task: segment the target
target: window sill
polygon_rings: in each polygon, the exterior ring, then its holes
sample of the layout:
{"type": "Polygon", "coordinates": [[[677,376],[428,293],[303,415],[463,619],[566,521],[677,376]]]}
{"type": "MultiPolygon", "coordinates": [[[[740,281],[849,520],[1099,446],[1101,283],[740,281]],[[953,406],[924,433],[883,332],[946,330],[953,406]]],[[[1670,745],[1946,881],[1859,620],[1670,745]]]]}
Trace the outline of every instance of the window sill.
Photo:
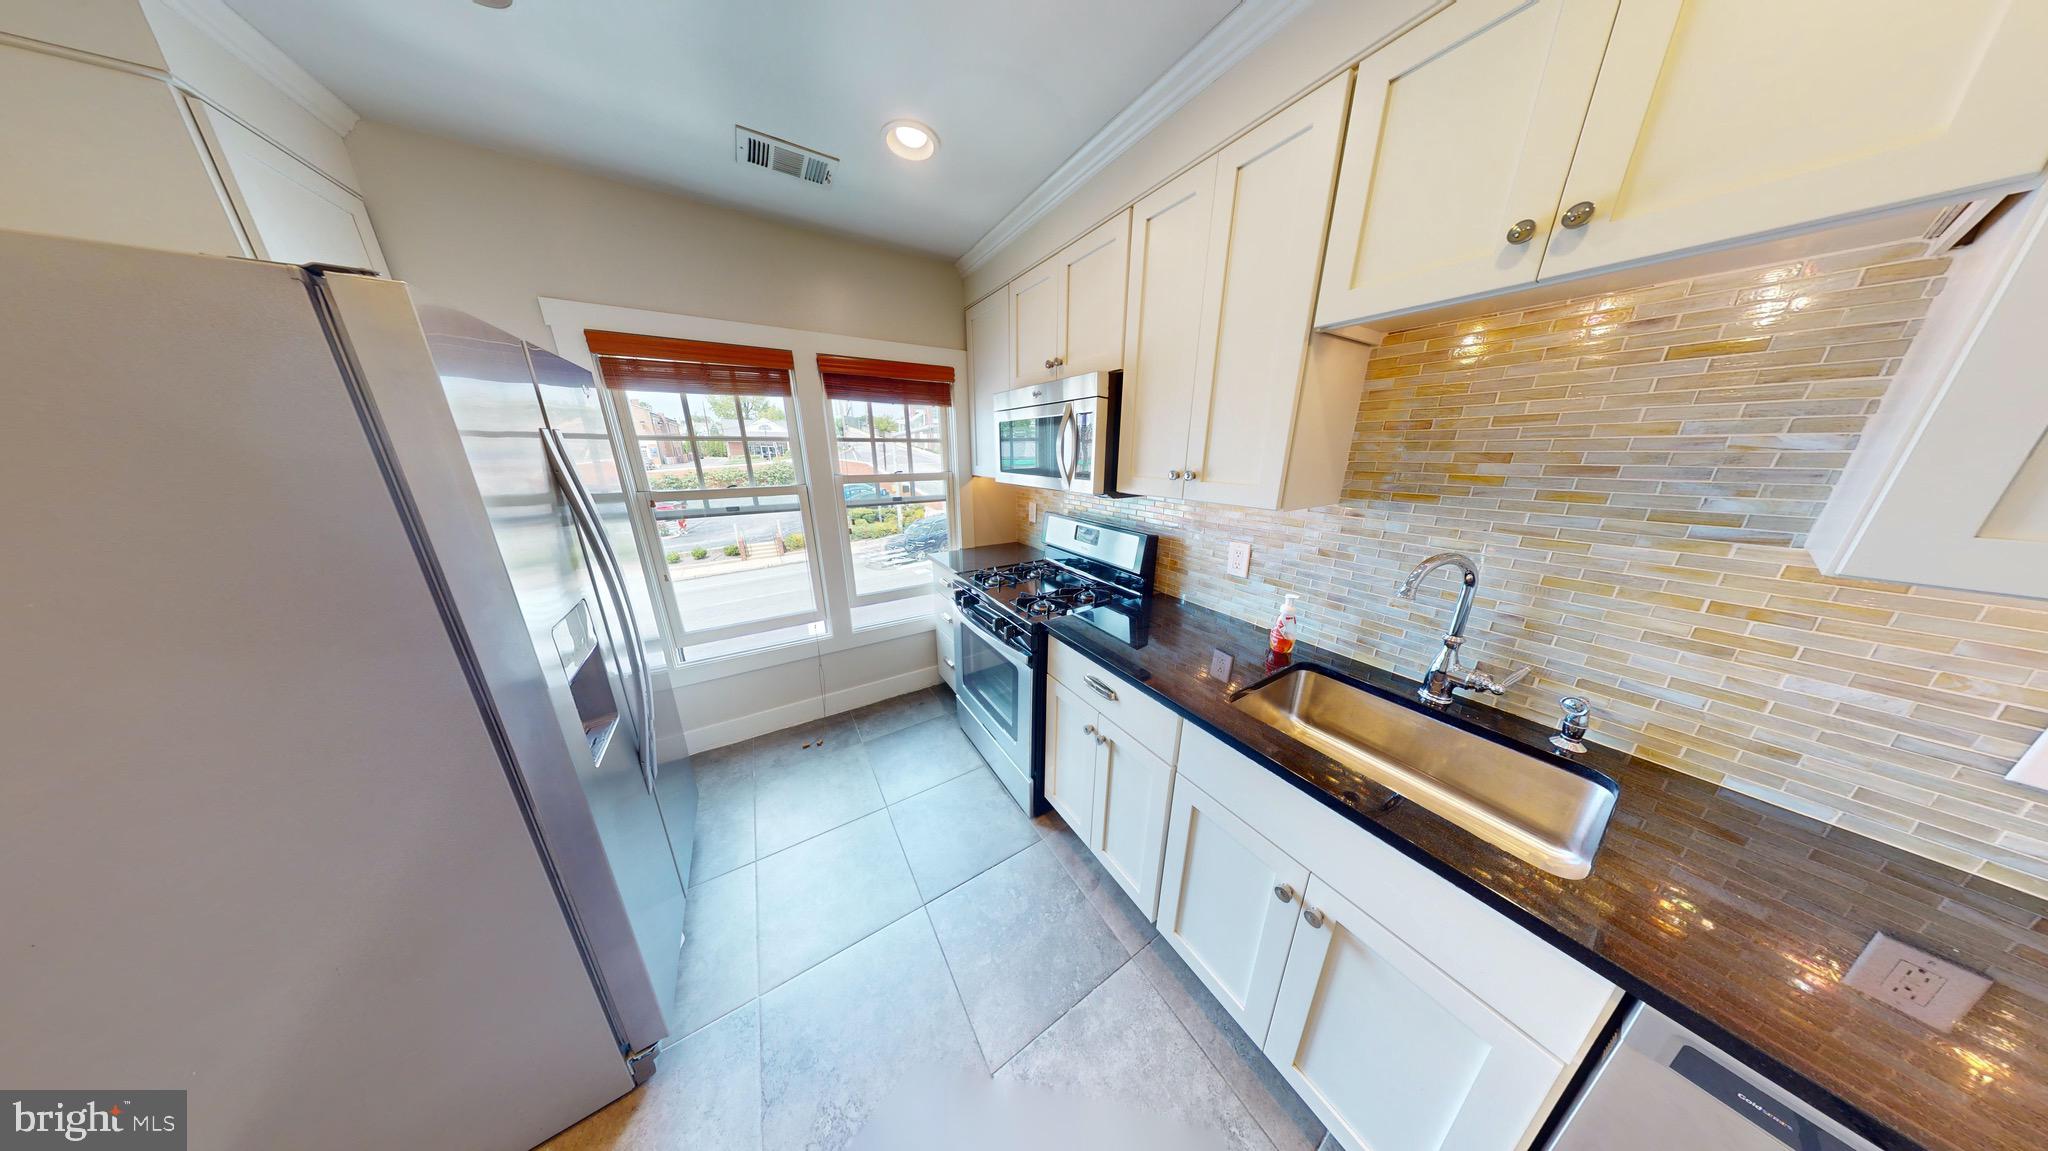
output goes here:
{"type": "Polygon", "coordinates": [[[934,630],[934,621],[928,614],[920,618],[910,619],[855,630],[850,636],[828,636],[813,640],[804,640],[767,649],[672,665],[667,670],[667,685],[680,688],[747,672],[815,659],[827,654],[856,649],[934,630]]]}

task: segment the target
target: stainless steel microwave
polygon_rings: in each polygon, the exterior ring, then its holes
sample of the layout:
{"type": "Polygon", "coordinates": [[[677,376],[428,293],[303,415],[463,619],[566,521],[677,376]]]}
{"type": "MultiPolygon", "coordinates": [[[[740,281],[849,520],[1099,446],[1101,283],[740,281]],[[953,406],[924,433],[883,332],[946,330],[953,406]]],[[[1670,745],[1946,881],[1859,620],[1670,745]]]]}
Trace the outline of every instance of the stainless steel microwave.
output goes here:
{"type": "Polygon", "coordinates": [[[999,473],[1004,481],[1016,484],[1100,495],[1113,493],[1121,372],[1099,372],[1005,390],[994,397],[999,473]]]}

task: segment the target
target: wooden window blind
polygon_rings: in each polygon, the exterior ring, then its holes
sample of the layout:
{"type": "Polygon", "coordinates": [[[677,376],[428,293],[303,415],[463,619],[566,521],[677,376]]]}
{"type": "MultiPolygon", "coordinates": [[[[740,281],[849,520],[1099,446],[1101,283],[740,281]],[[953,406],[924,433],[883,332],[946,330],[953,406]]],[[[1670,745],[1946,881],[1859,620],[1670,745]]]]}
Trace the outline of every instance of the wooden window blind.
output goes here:
{"type": "Polygon", "coordinates": [[[817,362],[827,396],[834,399],[903,403],[950,407],[955,370],[949,366],[843,356],[818,354],[817,362]]]}
{"type": "Polygon", "coordinates": [[[718,395],[790,395],[794,356],[789,350],[586,329],[586,345],[597,361],[602,381],[610,387],[718,395]]]}

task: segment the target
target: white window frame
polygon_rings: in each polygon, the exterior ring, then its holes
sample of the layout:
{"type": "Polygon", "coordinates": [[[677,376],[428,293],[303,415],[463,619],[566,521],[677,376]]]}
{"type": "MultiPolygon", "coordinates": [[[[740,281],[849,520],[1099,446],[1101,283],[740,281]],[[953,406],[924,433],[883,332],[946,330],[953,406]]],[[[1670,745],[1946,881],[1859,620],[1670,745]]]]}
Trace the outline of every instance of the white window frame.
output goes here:
{"type": "MultiPolygon", "coordinates": [[[[944,470],[933,472],[850,474],[839,472],[839,445],[842,441],[831,405],[836,401],[827,396],[828,428],[832,436],[833,478],[841,507],[841,521],[848,533],[849,557],[851,549],[849,514],[856,509],[878,507],[906,507],[943,501],[947,509],[949,548],[960,538],[952,520],[958,505],[952,446],[952,419],[942,416],[936,441],[944,470]],[[939,498],[914,496],[847,500],[844,493],[848,484],[871,483],[879,487],[884,484],[911,483],[913,493],[917,482],[940,482],[944,490],[939,498]]],[[[858,589],[855,565],[849,560],[845,572],[847,594],[853,606],[862,607],[930,594],[930,580],[912,586],[862,594],[858,589]]],[[[909,439],[907,419],[904,438],[884,440],[873,437],[873,404],[892,401],[859,401],[869,403],[869,436],[855,438],[875,446],[885,442],[906,443],[906,460],[913,444],[930,441],[909,439]]],[[[953,409],[941,408],[942,414],[953,409]]],[[[879,453],[874,457],[879,467],[879,453]]]]}
{"type": "MultiPolygon", "coordinates": [[[[688,443],[700,485],[705,477],[700,442],[740,442],[747,475],[752,480],[755,463],[743,413],[736,434],[698,435],[685,393],[682,398],[686,434],[682,436],[642,436],[617,390],[604,385],[600,390],[601,401],[623,457],[621,471],[644,547],[650,545],[664,585],[672,588],[676,581],[667,578],[666,547],[659,537],[658,522],[665,519],[723,517],[790,510],[785,507],[760,508],[762,500],[794,500],[808,549],[815,530],[806,481],[797,403],[793,392],[785,402],[786,435],[761,439],[787,443],[796,483],[732,488],[655,489],[648,477],[641,447],[643,439],[688,443]],[[654,507],[658,503],[700,500],[735,501],[750,500],[753,508],[710,509],[696,514],[665,514],[654,507]]],[[[821,567],[814,553],[805,557],[811,585],[813,609],[719,628],[687,630],[676,595],[666,591],[658,596],[678,647],[715,643],[739,637],[825,621],[827,614],[821,567]]]]}
{"type": "MultiPolygon", "coordinates": [[[[597,368],[583,337],[586,329],[634,332],[647,335],[789,349],[794,358],[790,423],[798,476],[809,478],[803,498],[807,548],[814,550],[812,568],[825,608],[825,634],[772,647],[677,663],[670,671],[671,684],[681,686],[745,669],[774,666],[813,655],[859,647],[933,629],[933,617],[924,616],[856,629],[852,622],[853,601],[850,542],[846,528],[820,533],[815,529],[820,522],[846,523],[842,481],[837,472],[837,438],[816,361],[820,354],[950,365],[958,382],[967,379],[965,350],[787,328],[542,296],[538,302],[559,354],[593,371],[597,368]]],[[[949,547],[974,537],[974,501],[966,497],[962,455],[951,446],[968,442],[971,405],[963,384],[956,384],[955,402],[944,410],[949,547]]],[[[651,551],[656,562],[645,565],[652,595],[664,606],[660,618],[670,652],[682,653],[682,634],[665,576],[666,566],[649,503],[635,498],[633,522],[641,547],[651,551]]],[[[622,474],[640,475],[637,444],[627,457],[628,443],[609,389],[600,390],[622,474]]],[[[670,491],[656,494],[667,500],[691,493],[670,491]]],[[[733,494],[750,494],[763,489],[722,489],[733,494]]]]}

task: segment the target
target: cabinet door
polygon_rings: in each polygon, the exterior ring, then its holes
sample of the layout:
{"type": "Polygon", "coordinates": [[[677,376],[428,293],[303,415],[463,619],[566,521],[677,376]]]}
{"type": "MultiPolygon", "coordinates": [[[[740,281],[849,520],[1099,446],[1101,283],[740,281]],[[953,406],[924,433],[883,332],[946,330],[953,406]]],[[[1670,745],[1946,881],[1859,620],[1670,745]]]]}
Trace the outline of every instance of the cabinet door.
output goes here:
{"type": "Polygon", "coordinates": [[[389,274],[361,199],[210,105],[195,99],[190,104],[208,142],[220,160],[223,179],[260,258],[289,263],[325,263],[389,274]]]}
{"type": "Polygon", "coordinates": [[[1088,843],[1109,874],[1149,919],[1155,917],[1173,777],[1173,767],[1143,747],[1138,741],[1097,715],[1096,723],[1103,742],[1098,745],[1092,831],[1088,843]]]}
{"type": "Polygon", "coordinates": [[[971,396],[970,419],[971,464],[973,475],[999,477],[995,395],[1010,385],[1009,299],[1005,291],[996,291],[965,313],[969,387],[971,396]]]}
{"type": "Polygon", "coordinates": [[[182,114],[179,95],[162,80],[0,43],[0,171],[0,228],[146,247],[218,255],[247,255],[205,158],[182,114]]]}
{"type": "Polygon", "coordinates": [[[957,686],[957,659],[956,606],[951,594],[950,582],[947,571],[935,563],[931,565],[931,587],[934,606],[934,635],[941,679],[951,688],[957,686]]]}
{"type": "Polygon", "coordinates": [[[1182,776],[1173,784],[1157,921],[1159,931],[1255,1042],[1265,1038],[1294,928],[1294,913],[1309,876],[1302,866],[1182,776]]]}
{"type": "Polygon", "coordinates": [[[1132,212],[1124,337],[1125,358],[1116,480],[1119,491],[1133,495],[1180,496],[1179,472],[1185,464],[1215,182],[1216,162],[1212,159],[1185,173],[1137,203],[1132,212]]]}
{"type": "Polygon", "coordinates": [[[1318,326],[1348,323],[1535,280],[1618,0],[1463,0],[1364,60],[1358,68],[1316,316],[1318,326]]]}
{"type": "Polygon", "coordinates": [[[1800,0],[1623,0],[1560,203],[1594,205],[1587,225],[1553,234],[1541,271],[1546,278],[2033,176],[2048,162],[2048,69],[2041,68],[2041,46],[2048,41],[2048,4],[1990,0],[1800,0]]]}
{"type": "Polygon", "coordinates": [[[1060,361],[1053,373],[1060,377],[1120,369],[1123,365],[1128,240],[1131,216],[1128,209],[1063,250],[1058,260],[1064,284],[1060,294],[1060,361]]]}
{"type": "Polygon", "coordinates": [[[1038,265],[1011,281],[1008,287],[1011,353],[1009,382],[1012,386],[1054,379],[1058,373],[1052,362],[1061,355],[1060,320],[1063,309],[1063,279],[1060,273],[1060,259],[1056,257],[1038,265]]]}
{"type": "Polygon", "coordinates": [[[1218,156],[1188,438],[1185,495],[1191,500],[1271,508],[1279,503],[1306,354],[1350,76],[1348,71],[1224,148],[1218,156]]]}
{"type": "Polygon", "coordinates": [[[1263,1050],[1349,1151],[1514,1151],[1525,1146],[1563,1083],[1566,1067],[1317,877],[1309,884],[1263,1050]]]}
{"type": "Polygon", "coordinates": [[[1088,703],[1054,680],[1041,680],[1047,690],[1043,787],[1045,799],[1083,841],[1092,845],[1098,744],[1095,711],[1088,703]]]}

